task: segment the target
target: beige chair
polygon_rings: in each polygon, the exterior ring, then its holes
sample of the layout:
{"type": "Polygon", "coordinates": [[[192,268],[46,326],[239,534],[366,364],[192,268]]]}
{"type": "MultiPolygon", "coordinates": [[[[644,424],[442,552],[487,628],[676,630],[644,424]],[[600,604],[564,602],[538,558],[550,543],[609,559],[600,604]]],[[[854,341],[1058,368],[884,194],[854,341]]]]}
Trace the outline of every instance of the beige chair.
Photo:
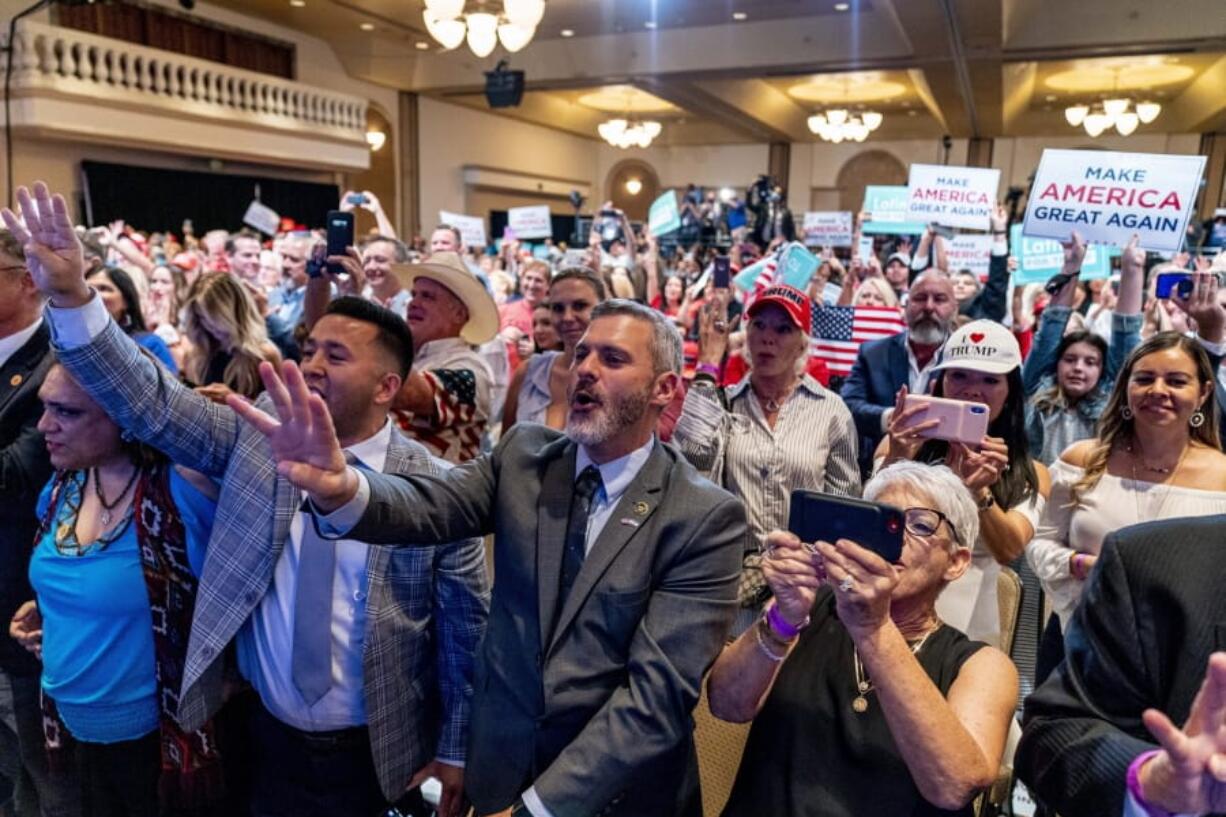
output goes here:
{"type": "MultiPolygon", "coordinates": [[[[1008,567],[1002,567],[997,580],[998,604],[1000,619],[1000,640],[999,649],[1010,656],[1020,616],[1023,592],[1023,584],[1018,574],[1008,567]]],[[[1002,766],[995,782],[983,795],[977,798],[975,810],[977,815],[983,813],[987,805],[991,804],[999,809],[1010,795],[1012,786],[1012,769],[1008,766],[1002,766]]]]}
{"type": "Polygon", "coordinates": [[[707,696],[705,679],[699,703],[693,713],[695,724],[694,734],[702,792],[704,817],[718,817],[727,803],[740,763],[751,724],[734,724],[718,720],[710,711],[707,696]]]}

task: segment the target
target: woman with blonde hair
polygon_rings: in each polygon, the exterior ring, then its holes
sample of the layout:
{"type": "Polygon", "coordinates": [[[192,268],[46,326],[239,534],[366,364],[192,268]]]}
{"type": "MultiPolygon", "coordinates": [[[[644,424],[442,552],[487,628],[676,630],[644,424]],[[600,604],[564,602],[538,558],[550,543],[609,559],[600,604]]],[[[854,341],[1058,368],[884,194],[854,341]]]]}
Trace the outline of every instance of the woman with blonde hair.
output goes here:
{"type": "Polygon", "coordinates": [[[278,365],[281,358],[275,347],[269,342],[263,320],[252,298],[242,284],[227,273],[207,273],[200,278],[190,287],[183,313],[183,330],[195,348],[189,357],[186,368],[187,379],[212,399],[223,400],[226,393],[233,392],[252,398],[264,390],[258,372],[259,363],[266,360],[278,365]]]}
{"type": "Polygon", "coordinates": [[[869,277],[862,281],[853,293],[852,306],[899,307],[897,294],[884,278],[876,277],[869,277]]]}

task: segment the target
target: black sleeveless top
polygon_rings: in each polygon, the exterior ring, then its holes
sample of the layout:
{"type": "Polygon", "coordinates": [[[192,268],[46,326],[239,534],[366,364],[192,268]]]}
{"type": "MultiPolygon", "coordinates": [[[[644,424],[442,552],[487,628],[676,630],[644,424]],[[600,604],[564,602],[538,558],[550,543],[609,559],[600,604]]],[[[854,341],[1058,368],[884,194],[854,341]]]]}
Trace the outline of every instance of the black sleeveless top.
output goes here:
{"type": "MultiPolygon", "coordinates": [[[[857,695],[851,638],[837,617],[833,591],[825,587],[816,598],[810,623],[781,669],[773,689],[753,723],[737,778],[722,817],[861,817],[865,815],[888,815],[892,817],[929,817],[974,814],[972,805],[952,812],[930,805],[920,794],[894,742],[875,692],[868,692],[868,710],[860,715],[851,708],[857,695]]],[[[944,697],[965,662],[985,644],[971,641],[955,629],[944,624],[927,639],[916,658],[944,697]]]]}

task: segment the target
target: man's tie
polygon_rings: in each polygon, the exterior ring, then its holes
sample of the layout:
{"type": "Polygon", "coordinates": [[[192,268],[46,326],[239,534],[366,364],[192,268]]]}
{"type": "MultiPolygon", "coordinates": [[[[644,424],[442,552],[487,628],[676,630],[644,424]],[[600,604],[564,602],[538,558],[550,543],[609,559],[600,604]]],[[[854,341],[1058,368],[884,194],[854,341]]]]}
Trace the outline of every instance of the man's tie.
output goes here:
{"type": "MultiPolygon", "coordinates": [[[[336,558],[336,542],[318,536],[315,523],[304,500],[303,532],[298,564],[294,616],[291,671],[293,681],[308,706],[315,704],[330,688],[332,681],[331,631],[333,592],[336,558]]],[[[360,466],[352,455],[345,453],[348,464],[360,466]]]]}
{"type": "Polygon", "coordinates": [[[602,481],[599,469],[595,465],[590,465],[581,472],[576,481],[570,507],[563,557],[557,610],[561,610],[565,603],[581,568],[586,554],[586,541],[589,515],[594,498],[602,486],[602,481]]]}

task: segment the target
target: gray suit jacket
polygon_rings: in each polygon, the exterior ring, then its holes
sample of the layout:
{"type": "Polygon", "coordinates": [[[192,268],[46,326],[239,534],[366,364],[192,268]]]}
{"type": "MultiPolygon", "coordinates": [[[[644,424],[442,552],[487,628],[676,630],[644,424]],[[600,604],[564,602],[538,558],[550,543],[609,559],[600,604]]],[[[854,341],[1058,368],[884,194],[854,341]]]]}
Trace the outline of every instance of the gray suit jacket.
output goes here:
{"type": "MultiPolygon", "coordinates": [[[[226,407],[214,404],[181,385],[147,357],[113,322],[88,345],[58,352],[61,362],[122,428],[168,454],[176,463],[198,470],[221,483],[219,503],[199,586],[177,714],[184,728],[195,728],[220,707],[223,661],[218,660],[267,591],[302,494],[278,475],[266,440],[226,407]]],[[[489,596],[482,541],[457,537],[427,548],[370,548],[367,567],[369,584],[363,663],[364,694],[374,759],[385,796],[399,798],[413,772],[436,757],[463,761],[467,733],[474,650],[484,628],[489,596]]],[[[389,447],[384,469],[393,474],[438,474],[447,466],[396,432],[389,447]]]]}
{"type": "Polygon", "coordinates": [[[507,808],[530,783],[555,817],[608,814],[672,816],[695,808],[697,791],[691,719],[704,675],[722,647],[733,618],[745,530],[744,508],[733,496],[701,477],[672,446],[657,444],[590,550],[566,603],[555,619],[563,549],[578,447],[557,432],[536,424],[517,424],[493,452],[435,477],[368,475],[372,495],[362,519],[348,535],[372,542],[441,541],[490,533],[495,535],[495,586],[488,630],[479,648],[466,779],[467,792],[480,814],[507,808]]]}

